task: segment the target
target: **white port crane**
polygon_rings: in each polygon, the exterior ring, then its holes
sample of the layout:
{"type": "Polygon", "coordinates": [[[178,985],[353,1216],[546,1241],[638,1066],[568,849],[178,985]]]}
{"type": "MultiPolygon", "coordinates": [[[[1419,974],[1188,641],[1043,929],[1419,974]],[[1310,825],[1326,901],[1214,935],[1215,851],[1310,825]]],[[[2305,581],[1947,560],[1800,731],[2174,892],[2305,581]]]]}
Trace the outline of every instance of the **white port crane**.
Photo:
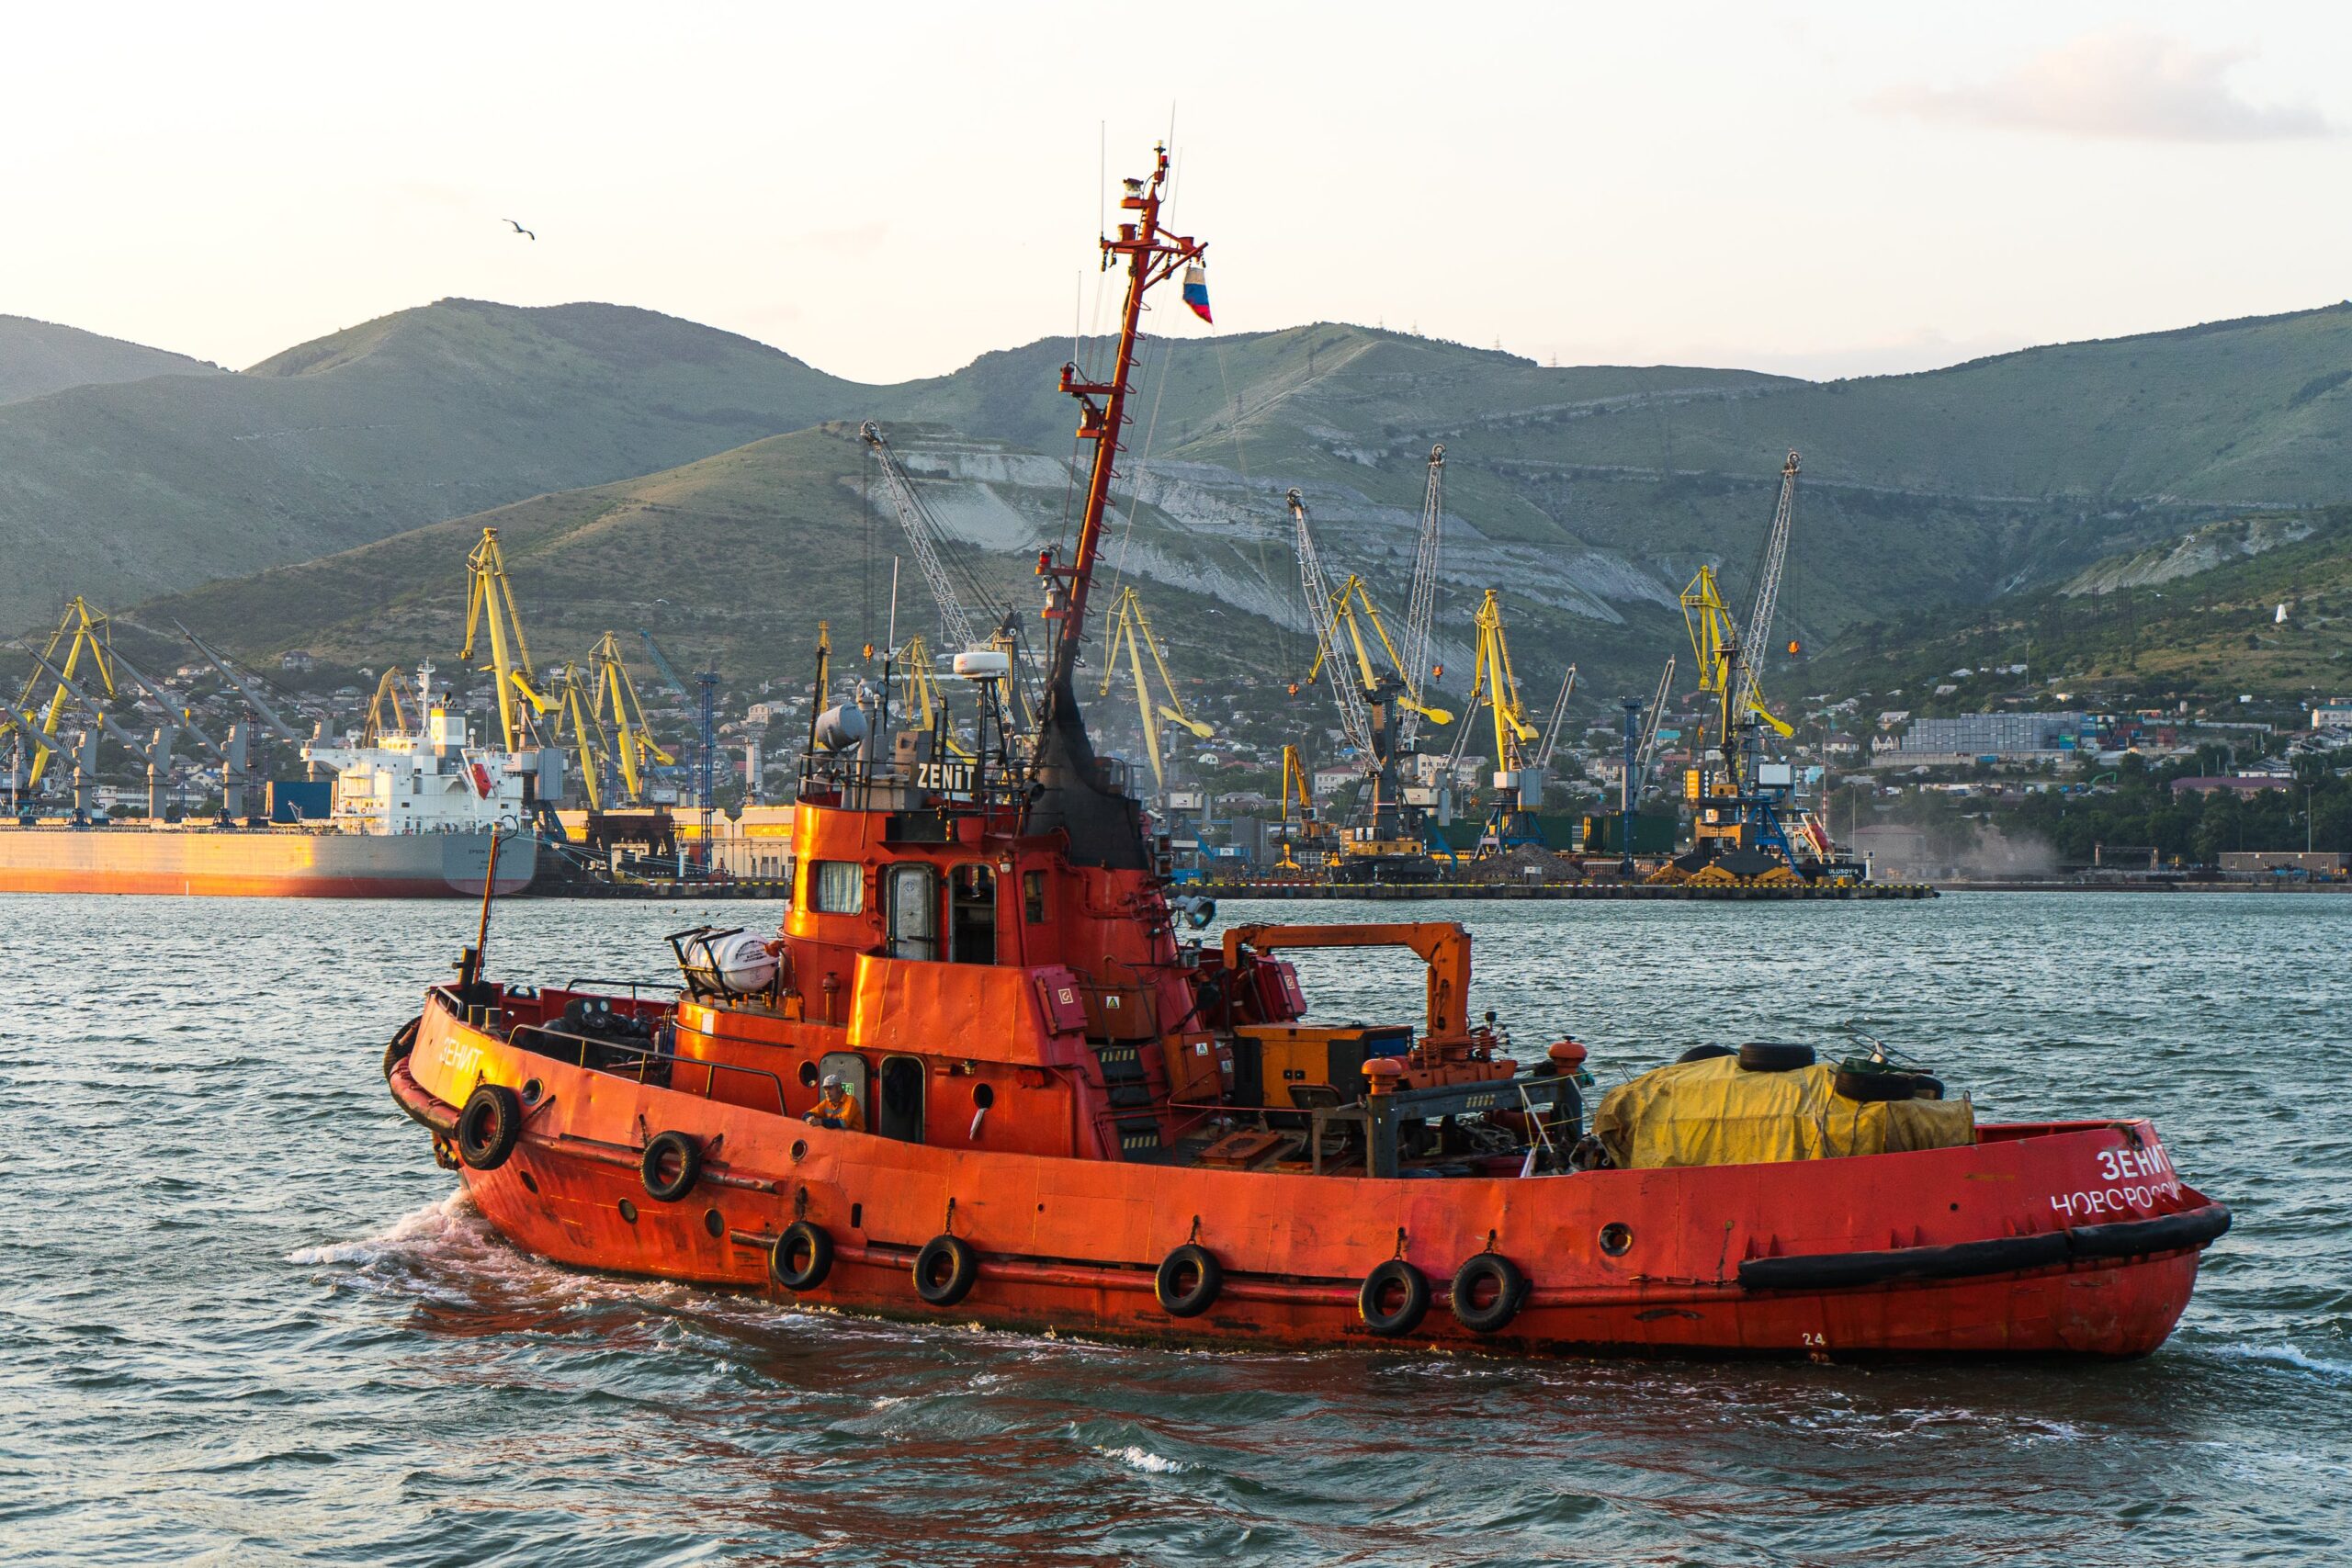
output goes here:
{"type": "Polygon", "coordinates": [[[1798,452],[1787,453],[1776,509],[1765,547],[1745,635],[1740,647],[1733,701],[1726,712],[1745,716],[1758,700],[1758,671],[1765,657],[1781,586],[1792,520],[1793,505],[1800,464],[1798,452]]]}
{"type": "MultiPolygon", "coordinates": [[[[1300,491],[1293,487],[1285,498],[1295,526],[1295,550],[1317,649],[1339,649],[1333,606],[1300,491]]],[[[1370,712],[1363,691],[1342,658],[1331,657],[1324,666],[1340,709],[1343,739],[1358,753],[1359,765],[1369,774],[1379,768],[1370,712]]]]}
{"type": "Polygon", "coordinates": [[[1661,721],[1677,668],[1677,658],[1670,655],[1665,665],[1645,717],[1635,752],[1634,778],[1631,782],[1631,796],[1638,802],[1645,788],[1657,750],[1661,721]]]}
{"type": "Polygon", "coordinates": [[[1443,445],[1433,445],[1429,457],[1425,498],[1401,650],[1410,705],[1405,708],[1399,726],[1399,750],[1411,751],[1421,719],[1422,691],[1434,674],[1429,662],[1440,566],[1442,506],[1443,445]]]}
{"type": "Polygon", "coordinates": [[[1552,765],[1568,702],[1577,677],[1577,667],[1572,663],[1568,668],[1546,726],[1536,763],[1539,768],[1548,770],[1552,765]]]}
{"type": "Polygon", "coordinates": [[[943,637],[951,651],[959,652],[981,646],[961,596],[948,571],[941,548],[947,539],[945,530],[915,491],[912,483],[878,425],[873,421],[863,422],[859,433],[876,457],[888,491],[920,569],[938,603],[943,637]]]}

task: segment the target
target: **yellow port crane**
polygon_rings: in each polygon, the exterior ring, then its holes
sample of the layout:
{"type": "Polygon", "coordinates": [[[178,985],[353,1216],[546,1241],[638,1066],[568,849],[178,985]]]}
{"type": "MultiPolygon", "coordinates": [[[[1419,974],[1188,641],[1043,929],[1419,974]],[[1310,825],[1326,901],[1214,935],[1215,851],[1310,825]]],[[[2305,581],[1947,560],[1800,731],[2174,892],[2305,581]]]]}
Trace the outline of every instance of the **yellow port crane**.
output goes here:
{"type": "MultiPolygon", "coordinates": [[[[1303,871],[1307,868],[1295,858],[1295,844],[1301,840],[1314,846],[1329,832],[1329,828],[1317,819],[1310,779],[1295,746],[1285,743],[1282,752],[1282,791],[1280,833],[1282,854],[1275,863],[1278,870],[1303,871]],[[1291,808],[1295,798],[1298,807],[1298,831],[1293,835],[1291,808]]],[[[1329,863],[1328,852],[1315,858],[1319,865],[1329,863]]]]}
{"type": "Polygon", "coordinates": [[[468,559],[469,591],[465,644],[458,657],[469,663],[474,659],[477,640],[486,635],[491,663],[486,667],[495,674],[503,742],[507,751],[522,751],[532,743],[532,716],[551,712],[557,705],[536,689],[531,660],[495,527],[487,527],[468,559]]]}
{"type": "Polygon", "coordinates": [[[943,746],[950,754],[965,761],[974,761],[976,753],[957,735],[933,664],[933,659],[923,636],[915,633],[902,645],[894,661],[902,671],[910,709],[919,716],[919,728],[933,735],[936,745],[943,746]]]}
{"type": "Polygon", "coordinates": [[[605,763],[614,751],[598,709],[596,686],[576,662],[568,661],[556,671],[547,696],[556,717],[557,739],[560,742],[568,737],[577,761],[587,807],[593,813],[602,813],[606,783],[605,763]]]}
{"type": "Polygon", "coordinates": [[[1139,596],[1131,584],[1123,588],[1110,615],[1111,632],[1098,695],[1108,696],[1116,677],[1123,649],[1130,670],[1155,788],[1164,790],[1166,782],[1159,732],[1160,719],[1171,722],[1203,740],[1214,738],[1214,728],[1190,716],[1184,709],[1139,596]],[[1157,702],[1143,661],[1147,650],[1167,700],[1157,702]]]}
{"type": "MultiPolygon", "coordinates": [[[[1541,771],[1532,761],[1529,749],[1540,740],[1540,732],[1531,721],[1512,667],[1498,591],[1488,589],[1476,618],[1476,660],[1467,712],[1475,716],[1482,700],[1491,709],[1496,754],[1487,825],[1480,844],[1481,855],[1542,840],[1532,816],[1542,789],[1541,771]]],[[[1451,761],[1460,762],[1474,726],[1466,723],[1456,738],[1451,761]]]]}
{"type": "Polygon", "coordinates": [[[1333,596],[1328,619],[1306,682],[1311,686],[1320,673],[1326,658],[1341,657],[1336,643],[1344,635],[1366,698],[1376,700],[1385,682],[1374,667],[1371,649],[1375,646],[1382,651],[1402,691],[1395,699],[1396,705],[1441,727],[1453,723],[1452,711],[1422,701],[1422,672],[1413,668],[1413,661],[1400,656],[1368,587],[1358,575],[1351,574],[1333,596]],[[1364,626],[1368,625],[1373,636],[1365,637],[1364,626]]]}
{"type": "Polygon", "coordinates": [[[65,684],[57,684],[38,724],[33,722],[29,705],[45,670],[61,671],[66,681],[73,681],[86,651],[108,698],[115,696],[108,618],[78,595],[70,602],[10,708],[0,716],[0,737],[20,729],[32,739],[36,753],[28,778],[28,786],[38,786],[56,749],[51,743],[69,698],[65,684]]]}
{"type": "Polygon", "coordinates": [[[1747,626],[1739,628],[1711,567],[1702,566],[1679,598],[1699,675],[1699,694],[1710,710],[1693,745],[1694,764],[1685,774],[1684,795],[1693,807],[1694,834],[1701,850],[1766,849],[1792,865],[1795,857],[1780,816],[1789,792],[1786,779],[1760,787],[1756,746],[1759,726],[1787,739],[1793,728],[1769,709],[1758,688],[1758,671],[1775,615],[1792,518],[1800,455],[1791,450],[1784,465],[1774,516],[1767,536],[1747,626]]]}
{"type": "Polygon", "coordinates": [[[396,665],[385,670],[371,698],[361,737],[362,748],[375,747],[386,733],[408,733],[418,728],[410,718],[401,693],[401,670],[396,665]]]}
{"type": "Polygon", "coordinates": [[[643,801],[650,764],[674,765],[675,758],[653,740],[638,692],[623,660],[616,633],[606,631],[589,654],[594,696],[591,713],[600,721],[597,730],[600,739],[606,733],[602,726],[609,724],[613,750],[628,801],[633,805],[643,801]]]}

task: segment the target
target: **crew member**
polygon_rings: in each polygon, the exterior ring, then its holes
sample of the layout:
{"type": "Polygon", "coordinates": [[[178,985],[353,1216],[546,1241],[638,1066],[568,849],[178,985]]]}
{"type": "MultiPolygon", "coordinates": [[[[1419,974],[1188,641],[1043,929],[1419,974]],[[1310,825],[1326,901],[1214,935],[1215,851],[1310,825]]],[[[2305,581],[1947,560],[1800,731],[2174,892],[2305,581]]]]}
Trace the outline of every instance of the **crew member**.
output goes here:
{"type": "Polygon", "coordinates": [[[822,1080],[820,1099],[817,1106],[806,1118],[808,1122],[830,1128],[861,1132],[865,1131],[865,1119],[857,1100],[847,1089],[843,1079],[839,1074],[826,1074],[822,1080]]]}

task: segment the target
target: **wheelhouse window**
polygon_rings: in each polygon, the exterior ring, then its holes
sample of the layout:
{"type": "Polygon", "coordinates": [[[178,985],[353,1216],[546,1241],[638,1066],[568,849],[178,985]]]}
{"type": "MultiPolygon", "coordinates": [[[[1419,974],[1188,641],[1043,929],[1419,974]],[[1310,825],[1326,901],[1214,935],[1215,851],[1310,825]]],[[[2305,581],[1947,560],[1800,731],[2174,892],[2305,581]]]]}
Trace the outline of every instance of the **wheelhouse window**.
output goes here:
{"type": "Polygon", "coordinates": [[[809,867],[807,886],[808,908],[816,912],[847,914],[861,913],[865,906],[865,878],[863,866],[857,863],[813,862],[809,867]]]}

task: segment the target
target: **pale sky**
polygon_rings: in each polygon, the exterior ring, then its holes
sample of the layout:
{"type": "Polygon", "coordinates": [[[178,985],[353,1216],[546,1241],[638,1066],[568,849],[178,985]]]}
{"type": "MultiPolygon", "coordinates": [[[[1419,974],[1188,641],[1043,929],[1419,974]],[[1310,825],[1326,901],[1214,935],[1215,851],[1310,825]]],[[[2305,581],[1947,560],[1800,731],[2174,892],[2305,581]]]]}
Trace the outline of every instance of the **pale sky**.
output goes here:
{"type": "Polygon", "coordinates": [[[1921,368],[2012,347],[2311,307],[2352,296],[2352,7],[2284,5],[1183,6],[17,6],[0,14],[8,67],[0,98],[0,307],[237,366],[388,311],[456,295],[535,305],[591,299],[648,307],[744,333],[860,380],[935,374],[1092,317],[1101,141],[1114,176],[1139,170],[1173,114],[1180,179],[1171,220],[1207,239],[1218,330],[1258,331],[1323,319],[1365,321],[1570,362],[1727,364],[1816,376],[1921,368]]]}

